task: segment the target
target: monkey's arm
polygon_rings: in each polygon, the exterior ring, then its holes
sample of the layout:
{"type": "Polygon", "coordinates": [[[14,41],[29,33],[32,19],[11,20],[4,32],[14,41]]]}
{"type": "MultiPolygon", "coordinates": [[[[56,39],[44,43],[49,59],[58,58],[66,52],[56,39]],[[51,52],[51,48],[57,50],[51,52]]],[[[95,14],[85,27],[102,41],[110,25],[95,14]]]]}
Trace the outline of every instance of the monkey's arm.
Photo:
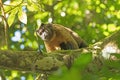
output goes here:
{"type": "Polygon", "coordinates": [[[60,45],[61,50],[65,50],[72,49],[76,49],[78,47],[74,47],[76,46],[70,42],[64,43],[66,42],[62,42],[60,45]]]}

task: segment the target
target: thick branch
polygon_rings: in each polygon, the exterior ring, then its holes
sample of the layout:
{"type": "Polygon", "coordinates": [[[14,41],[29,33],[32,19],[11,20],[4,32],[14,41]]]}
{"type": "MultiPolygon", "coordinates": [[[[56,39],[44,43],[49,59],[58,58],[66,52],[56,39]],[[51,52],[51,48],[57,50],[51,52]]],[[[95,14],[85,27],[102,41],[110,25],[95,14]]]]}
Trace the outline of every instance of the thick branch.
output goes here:
{"type": "Polygon", "coordinates": [[[34,52],[28,51],[13,51],[15,52],[11,51],[0,51],[0,67],[9,69],[27,71],[32,71],[39,72],[46,71],[55,70],[62,65],[64,64],[56,59],[57,58],[51,57],[43,56],[38,53],[39,52],[36,52],[32,51],[34,52]]]}
{"type": "MultiPolygon", "coordinates": [[[[79,57],[80,54],[81,56],[81,53],[92,53],[93,55],[93,61],[90,65],[90,66],[95,64],[96,65],[100,65],[96,67],[99,68],[102,66],[101,63],[103,60],[103,58],[101,58],[102,55],[107,54],[109,55],[113,53],[120,53],[120,42],[119,44],[120,36],[120,31],[119,31],[115,33],[109,37],[95,44],[94,45],[87,48],[75,50],[56,51],[54,52],[43,55],[42,55],[39,53],[35,51],[0,51],[0,67],[2,68],[13,69],[25,71],[29,71],[40,72],[46,71],[46,72],[57,70],[57,69],[65,64],[68,66],[69,66],[69,62],[70,63],[75,59],[73,58],[79,57]]],[[[115,58],[114,58],[113,60],[120,60],[115,58]]],[[[107,58],[108,59],[111,59],[109,58],[108,57],[107,55],[107,58]]],[[[106,58],[105,55],[104,57],[106,58]]]]}
{"type": "Polygon", "coordinates": [[[1,68],[5,68],[14,70],[17,69],[15,70],[28,71],[40,72],[47,71],[52,71],[56,70],[60,67],[65,64],[69,63],[69,57],[77,57],[75,56],[79,55],[79,52],[85,51],[82,49],[78,50],[71,51],[73,50],[59,51],[53,52],[46,55],[44,55],[44,56],[39,53],[35,51],[2,51],[1,49],[0,54],[0,66],[1,68]],[[69,56],[68,55],[69,53],[69,56]]]}

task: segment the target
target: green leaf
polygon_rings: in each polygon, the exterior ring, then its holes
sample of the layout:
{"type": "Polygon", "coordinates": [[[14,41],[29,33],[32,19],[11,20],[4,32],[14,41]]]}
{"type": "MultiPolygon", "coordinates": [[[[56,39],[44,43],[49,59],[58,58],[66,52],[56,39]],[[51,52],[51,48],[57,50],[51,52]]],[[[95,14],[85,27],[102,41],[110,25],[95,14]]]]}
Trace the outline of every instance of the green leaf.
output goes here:
{"type": "Polygon", "coordinates": [[[19,10],[18,14],[18,18],[22,23],[27,24],[27,17],[26,12],[24,12],[21,10],[19,10]]]}
{"type": "Polygon", "coordinates": [[[34,4],[30,4],[32,5],[27,5],[27,9],[30,11],[39,11],[40,10],[38,6],[34,4]]]}
{"type": "Polygon", "coordinates": [[[16,11],[12,11],[8,18],[8,21],[9,27],[13,24],[17,11],[16,9],[16,11]]]}
{"type": "Polygon", "coordinates": [[[5,6],[4,4],[4,9],[6,12],[11,10],[12,8],[12,6],[5,6]]]}

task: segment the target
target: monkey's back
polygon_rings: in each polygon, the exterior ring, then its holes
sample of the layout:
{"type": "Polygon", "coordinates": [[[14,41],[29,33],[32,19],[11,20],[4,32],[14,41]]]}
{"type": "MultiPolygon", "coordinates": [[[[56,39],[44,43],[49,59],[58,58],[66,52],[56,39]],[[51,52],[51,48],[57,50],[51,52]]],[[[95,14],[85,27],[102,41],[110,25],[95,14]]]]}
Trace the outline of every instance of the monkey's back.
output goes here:
{"type": "Polygon", "coordinates": [[[56,50],[60,50],[65,49],[63,50],[72,49],[78,49],[79,48],[77,43],[73,36],[71,35],[70,31],[67,30],[64,26],[56,24],[52,24],[53,30],[55,35],[52,39],[51,41],[44,42],[46,47],[47,52],[50,52],[56,50]]]}

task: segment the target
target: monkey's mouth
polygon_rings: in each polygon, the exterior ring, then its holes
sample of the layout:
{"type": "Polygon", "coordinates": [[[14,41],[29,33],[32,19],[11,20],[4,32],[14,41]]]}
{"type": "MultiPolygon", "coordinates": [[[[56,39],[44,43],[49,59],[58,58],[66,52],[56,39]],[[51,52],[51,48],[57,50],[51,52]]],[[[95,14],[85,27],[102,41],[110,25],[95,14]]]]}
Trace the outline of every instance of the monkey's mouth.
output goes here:
{"type": "Polygon", "coordinates": [[[43,32],[40,36],[42,40],[47,40],[47,38],[48,34],[45,32],[43,32]]]}
{"type": "Polygon", "coordinates": [[[43,40],[46,41],[48,36],[47,32],[42,32],[42,33],[38,31],[36,31],[38,36],[43,40]]]}

